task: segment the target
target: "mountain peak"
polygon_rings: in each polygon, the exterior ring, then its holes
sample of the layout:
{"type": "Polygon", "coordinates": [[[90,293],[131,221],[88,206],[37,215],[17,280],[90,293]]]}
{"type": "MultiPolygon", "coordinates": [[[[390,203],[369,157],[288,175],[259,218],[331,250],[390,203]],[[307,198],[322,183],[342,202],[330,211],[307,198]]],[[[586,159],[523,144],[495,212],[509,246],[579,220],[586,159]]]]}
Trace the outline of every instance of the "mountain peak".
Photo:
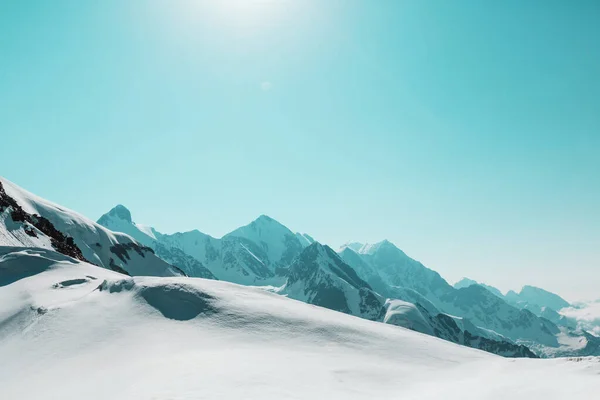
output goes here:
{"type": "Polygon", "coordinates": [[[295,234],[298,239],[304,248],[315,242],[315,239],[313,238],[309,235],[305,233],[302,233],[298,232],[295,234]]]}
{"type": "Polygon", "coordinates": [[[131,213],[126,207],[121,204],[119,204],[113,208],[106,214],[105,215],[113,216],[126,221],[130,223],[132,222],[132,218],[131,213]]]}
{"type": "Polygon", "coordinates": [[[386,239],[382,240],[382,241],[372,244],[367,243],[360,248],[359,253],[364,254],[373,254],[379,251],[384,250],[390,250],[402,252],[399,248],[394,245],[393,243],[386,239]]]}
{"type": "Polygon", "coordinates": [[[252,222],[259,222],[266,223],[277,222],[272,218],[265,214],[262,214],[252,222]]]}
{"type": "Polygon", "coordinates": [[[463,277],[463,278],[454,284],[454,288],[458,289],[478,284],[478,282],[466,277],[463,277]]]}
{"type": "Polygon", "coordinates": [[[324,250],[325,248],[325,246],[317,241],[316,241],[312,243],[305,249],[305,251],[316,250],[324,250]]]}
{"type": "Polygon", "coordinates": [[[348,242],[344,244],[339,248],[338,252],[341,252],[345,250],[345,249],[349,249],[355,252],[359,252],[360,250],[364,245],[363,243],[357,242],[348,242]]]}
{"type": "Polygon", "coordinates": [[[338,259],[339,255],[332,249],[328,246],[320,243],[317,241],[315,241],[305,248],[301,254],[302,255],[313,257],[319,254],[331,258],[338,259]]]}
{"type": "MultiPolygon", "coordinates": [[[[252,232],[257,232],[259,237],[268,232],[273,233],[277,232],[280,234],[284,234],[295,235],[289,229],[282,224],[276,220],[264,214],[263,214],[248,224],[236,229],[224,236],[239,236],[246,237],[252,232]]],[[[250,235],[254,237],[254,233],[250,235]]]]}
{"type": "Polygon", "coordinates": [[[371,289],[369,285],[358,276],[356,272],[349,265],[345,263],[335,251],[328,246],[316,241],[305,248],[292,265],[291,270],[296,272],[292,274],[292,282],[298,278],[298,270],[302,270],[304,274],[309,271],[312,273],[319,269],[325,271],[329,274],[335,275],[344,280],[357,289],[364,287],[371,289]]]}

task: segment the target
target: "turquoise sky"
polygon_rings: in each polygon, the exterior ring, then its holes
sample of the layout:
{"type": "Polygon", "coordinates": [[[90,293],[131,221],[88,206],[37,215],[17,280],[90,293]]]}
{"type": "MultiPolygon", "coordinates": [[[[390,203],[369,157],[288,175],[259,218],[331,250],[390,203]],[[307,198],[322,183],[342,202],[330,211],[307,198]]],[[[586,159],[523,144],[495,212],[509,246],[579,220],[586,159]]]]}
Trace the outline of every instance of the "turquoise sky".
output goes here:
{"type": "Polygon", "coordinates": [[[0,174],[28,189],[95,219],[119,202],[129,207],[138,222],[149,223],[165,233],[197,228],[216,237],[265,213],[296,230],[308,232],[320,241],[336,246],[348,240],[375,241],[386,238],[451,281],[467,276],[507,289],[529,283],[556,291],[571,299],[600,298],[600,3],[596,1],[473,1],[233,0],[211,1],[46,1],[0,0],[0,174]]]}

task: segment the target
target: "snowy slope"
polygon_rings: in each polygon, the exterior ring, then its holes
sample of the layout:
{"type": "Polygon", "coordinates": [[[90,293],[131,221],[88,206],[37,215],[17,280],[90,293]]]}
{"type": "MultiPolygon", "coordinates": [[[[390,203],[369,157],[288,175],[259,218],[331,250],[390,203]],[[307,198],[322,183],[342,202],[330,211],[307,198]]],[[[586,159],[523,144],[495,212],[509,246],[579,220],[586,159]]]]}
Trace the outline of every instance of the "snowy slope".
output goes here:
{"type": "MultiPolygon", "coordinates": [[[[131,275],[166,276],[181,275],[181,271],[157,257],[151,249],[140,244],[127,235],[111,231],[75,212],[55,204],[26,191],[4,178],[0,178],[0,184],[4,190],[4,194],[10,199],[14,200],[23,213],[29,218],[37,220],[39,216],[48,221],[50,230],[56,230],[55,234],[61,234],[74,240],[73,250],[65,252],[70,255],[74,252],[81,252],[82,258],[94,264],[110,269],[124,271],[131,275]]],[[[57,249],[55,245],[48,246],[48,240],[52,245],[52,239],[38,231],[35,238],[25,232],[32,227],[24,223],[16,224],[10,215],[10,207],[0,211],[0,245],[52,248],[57,249]],[[26,235],[37,240],[23,240],[26,235]]]]}
{"type": "Polygon", "coordinates": [[[122,232],[129,235],[139,242],[153,249],[155,254],[160,258],[184,271],[186,275],[193,277],[198,277],[210,279],[216,279],[213,273],[203,265],[200,261],[184,252],[180,249],[171,245],[163,239],[163,235],[152,228],[147,226],[135,223],[132,219],[131,213],[127,208],[122,205],[118,205],[107,213],[100,217],[97,223],[116,232],[122,232]]]}
{"type": "Polygon", "coordinates": [[[387,301],[366,282],[330,248],[315,242],[304,250],[291,265],[288,272],[286,284],[276,292],[298,300],[368,319],[401,326],[457,343],[512,357],[536,357],[524,346],[516,345],[502,336],[477,327],[465,319],[451,317],[442,313],[431,303],[418,293],[406,288],[393,288],[393,293],[399,296],[387,301]]]}
{"type": "Polygon", "coordinates": [[[262,248],[247,239],[239,237],[225,237],[218,239],[197,230],[160,236],[160,243],[171,248],[177,248],[202,263],[217,279],[242,284],[250,285],[259,284],[274,277],[274,273],[268,262],[268,258],[262,248]]]}
{"type": "Polygon", "coordinates": [[[363,258],[363,256],[355,251],[350,247],[346,246],[347,247],[342,247],[338,253],[340,257],[344,262],[352,267],[362,279],[369,283],[370,286],[376,291],[386,297],[395,297],[390,291],[391,285],[382,278],[376,267],[363,258]]]}
{"type": "Polygon", "coordinates": [[[466,346],[483,350],[507,357],[519,357],[538,358],[526,346],[515,344],[501,336],[478,328],[465,319],[450,316],[442,313],[432,314],[420,305],[398,300],[387,300],[386,305],[386,313],[383,322],[403,327],[466,346]]]}
{"type": "Polygon", "coordinates": [[[301,252],[304,247],[297,236],[285,226],[273,219],[265,215],[262,215],[254,221],[229,233],[223,238],[243,238],[258,245],[263,251],[267,258],[262,261],[270,265],[273,271],[277,268],[281,267],[285,268],[289,266],[295,257],[301,252]]]}
{"type": "Polygon", "coordinates": [[[344,251],[347,248],[356,252],[359,252],[362,247],[366,245],[364,243],[356,242],[347,242],[338,249],[338,253],[340,253],[344,251]]]}
{"type": "MultiPolygon", "coordinates": [[[[308,234],[294,234],[287,228],[270,217],[263,215],[254,221],[231,232],[219,239],[195,230],[187,232],[170,234],[161,234],[153,230],[157,242],[169,249],[177,249],[196,260],[209,270],[218,279],[236,283],[250,285],[281,284],[285,281],[283,277],[286,269],[300,252],[314,240],[308,234]]],[[[124,222],[113,223],[114,217],[106,217],[108,212],[99,222],[117,229],[124,222]]],[[[141,231],[127,221],[121,229],[134,235],[133,230],[137,230],[137,235],[144,235],[141,231]]],[[[192,273],[191,276],[201,276],[192,273]]]]}
{"type": "Polygon", "coordinates": [[[306,248],[302,252],[294,261],[288,270],[286,284],[277,292],[292,298],[323,307],[372,320],[381,320],[384,314],[384,307],[385,299],[373,291],[367,283],[358,277],[355,271],[341,260],[337,254],[332,249],[315,242],[306,248]]]}
{"type": "Polygon", "coordinates": [[[527,309],[539,316],[545,307],[558,311],[571,305],[568,302],[556,294],[547,291],[543,289],[527,285],[525,285],[518,294],[511,290],[506,294],[505,298],[509,303],[521,308],[527,309]]]}
{"type": "Polygon", "coordinates": [[[474,285],[456,290],[449,294],[442,297],[442,309],[447,313],[467,318],[478,326],[490,329],[515,341],[533,341],[548,346],[557,346],[558,342],[556,336],[559,332],[558,326],[549,321],[541,318],[526,310],[521,310],[508,304],[484,288],[478,285],[474,285]]]}
{"type": "Polygon", "coordinates": [[[504,299],[504,296],[500,290],[492,286],[482,283],[480,283],[471,279],[467,278],[464,278],[454,284],[453,286],[455,289],[459,289],[468,287],[472,285],[478,285],[483,287],[488,290],[493,294],[500,298],[504,299]]]}
{"type": "Polygon", "coordinates": [[[385,240],[374,244],[365,244],[358,252],[362,257],[362,259],[372,266],[377,272],[387,286],[393,287],[395,286],[409,288],[414,290],[426,297],[438,307],[441,305],[438,299],[443,295],[452,292],[453,288],[436,272],[424,266],[419,262],[411,258],[389,241],[385,240]]]}
{"type": "Polygon", "coordinates": [[[112,209],[107,213],[100,217],[97,223],[115,232],[121,232],[129,235],[136,240],[144,245],[149,246],[154,243],[160,234],[153,229],[154,228],[141,227],[132,220],[131,211],[124,206],[119,204],[112,209]]]}
{"type": "MultiPolygon", "coordinates": [[[[503,296],[494,293],[494,288],[489,289],[471,280],[463,281],[459,290],[451,286],[437,273],[425,267],[420,263],[412,259],[387,240],[374,244],[366,244],[356,253],[346,246],[340,254],[345,261],[356,270],[359,276],[371,284],[380,293],[389,298],[402,300],[423,306],[434,316],[436,312],[432,307],[436,308],[439,312],[463,318],[478,328],[490,332],[489,338],[496,336],[508,338],[513,341],[524,343],[529,347],[536,348],[537,354],[546,355],[555,353],[558,349],[565,350],[561,339],[563,331],[551,321],[509,304],[503,300],[503,296]],[[427,301],[420,300],[419,296],[423,296],[427,301]]],[[[578,354],[579,350],[574,346],[572,354],[578,354]]],[[[569,332],[569,335],[578,336],[578,332],[569,332]]],[[[579,333],[580,340],[585,340],[583,333],[579,333]]]]}
{"type": "Polygon", "coordinates": [[[184,278],[128,277],[72,259],[44,249],[0,248],[0,395],[4,399],[285,399],[382,399],[399,398],[411,400],[540,399],[586,399],[600,391],[600,361],[596,358],[542,360],[506,359],[394,326],[372,322],[292,300],[257,289],[211,280],[184,278]]]}
{"type": "Polygon", "coordinates": [[[302,233],[298,232],[295,234],[299,241],[302,246],[303,247],[307,247],[311,244],[315,242],[314,238],[313,238],[309,235],[305,233],[302,233]]]}
{"type": "MultiPolygon", "coordinates": [[[[569,307],[569,303],[557,295],[539,288],[528,286],[523,287],[519,294],[511,290],[505,296],[496,288],[467,278],[463,278],[452,286],[457,289],[467,288],[473,285],[477,285],[486,289],[510,305],[519,309],[529,311],[534,314],[547,320],[558,326],[574,329],[577,325],[574,320],[560,314],[555,310],[569,307]]],[[[580,340],[586,340],[584,335],[580,335],[580,340]]]]}

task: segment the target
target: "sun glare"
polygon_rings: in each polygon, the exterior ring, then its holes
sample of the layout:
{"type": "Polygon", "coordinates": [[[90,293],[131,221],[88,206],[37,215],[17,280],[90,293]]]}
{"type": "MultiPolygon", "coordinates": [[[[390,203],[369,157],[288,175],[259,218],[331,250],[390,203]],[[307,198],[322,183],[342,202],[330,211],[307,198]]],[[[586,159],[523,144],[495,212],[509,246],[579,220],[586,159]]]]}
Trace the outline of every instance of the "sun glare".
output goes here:
{"type": "Polygon", "coordinates": [[[246,25],[250,24],[254,26],[263,24],[267,24],[283,12],[289,7],[291,2],[286,0],[216,0],[210,2],[219,17],[224,20],[240,25],[246,25]]]}

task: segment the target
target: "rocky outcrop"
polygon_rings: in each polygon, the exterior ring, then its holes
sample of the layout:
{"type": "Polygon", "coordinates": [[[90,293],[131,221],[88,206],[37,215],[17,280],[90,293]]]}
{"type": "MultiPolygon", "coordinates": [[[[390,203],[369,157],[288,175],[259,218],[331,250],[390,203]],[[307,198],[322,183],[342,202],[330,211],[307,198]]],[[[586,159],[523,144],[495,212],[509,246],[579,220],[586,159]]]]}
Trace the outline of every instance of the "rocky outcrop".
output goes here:
{"type": "Polygon", "coordinates": [[[315,242],[306,248],[302,252],[294,261],[288,270],[286,283],[279,292],[289,297],[334,310],[368,319],[378,321],[382,319],[385,312],[384,305],[385,299],[373,291],[369,284],[361,279],[352,268],[345,263],[332,249],[317,242],[315,242]]]}
{"type": "Polygon", "coordinates": [[[50,239],[52,246],[57,252],[82,261],[89,262],[83,255],[81,250],[75,243],[72,237],[65,235],[61,232],[47,219],[39,215],[26,212],[14,199],[7,194],[3,186],[2,182],[0,182],[0,213],[10,209],[10,216],[13,222],[21,223],[24,231],[28,236],[37,237],[37,232],[31,227],[34,227],[50,239]]]}

